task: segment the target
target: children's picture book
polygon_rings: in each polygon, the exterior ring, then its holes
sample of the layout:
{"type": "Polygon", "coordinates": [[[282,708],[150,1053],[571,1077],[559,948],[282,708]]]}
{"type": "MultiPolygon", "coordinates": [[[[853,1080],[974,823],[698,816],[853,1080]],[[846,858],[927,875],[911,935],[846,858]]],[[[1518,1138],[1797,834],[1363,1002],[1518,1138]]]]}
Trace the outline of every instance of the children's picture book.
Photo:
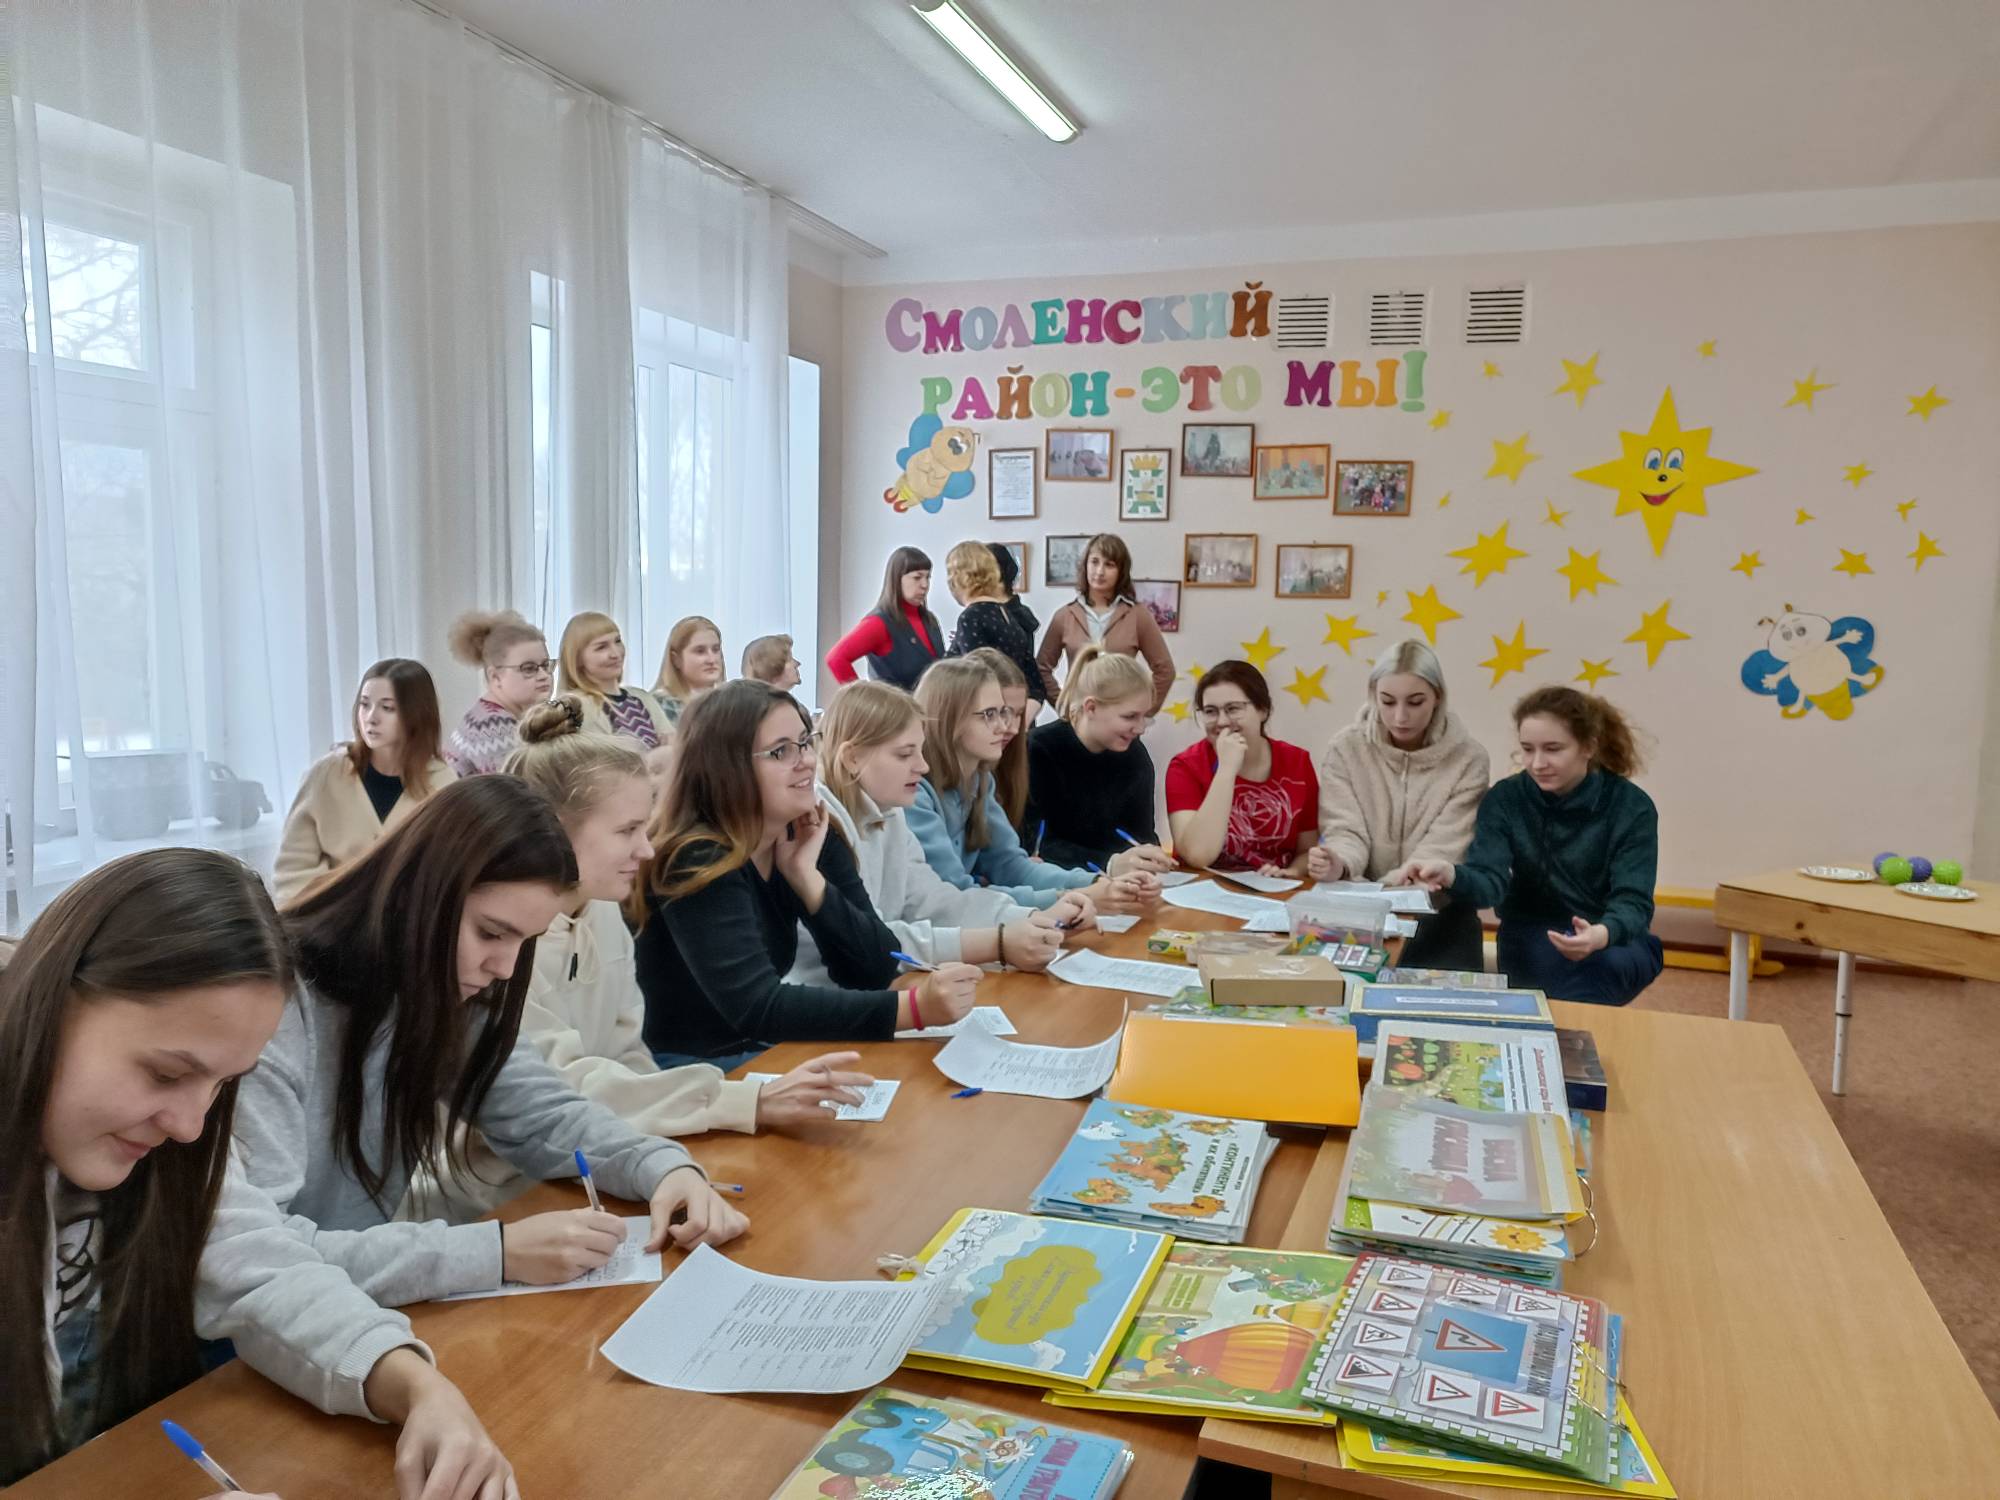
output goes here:
{"type": "Polygon", "coordinates": [[[1185,1415],[1193,1411],[1255,1419],[1324,1423],[1333,1419],[1326,1410],[1302,1399],[1307,1375],[1352,1261],[1337,1255],[1176,1243],[1099,1388],[1091,1393],[1051,1392],[1046,1399],[1055,1405],[1185,1415]]]}
{"type": "Polygon", "coordinates": [[[1480,971],[1451,971],[1427,968],[1393,967],[1383,969],[1377,977],[1380,984],[1473,989],[1503,990],[1510,987],[1507,975],[1480,971]]]}
{"type": "Polygon", "coordinates": [[[1183,998],[1188,992],[1181,996],[1140,1007],[1139,1012],[1165,1015],[1188,1021],[1212,1021],[1241,1020],[1293,1026],[1349,1027],[1344,1007],[1298,1005],[1276,1006],[1242,1005],[1213,1005],[1202,990],[1193,992],[1202,996],[1198,1002],[1183,998]]]}
{"type": "Polygon", "coordinates": [[[1586,1210],[1566,1114],[1475,1110],[1380,1085],[1371,1085],[1351,1138],[1347,1166],[1350,1194],[1365,1199],[1502,1218],[1574,1220],[1586,1210]]]}
{"type": "Polygon", "coordinates": [[[1345,999],[1360,1042],[1373,1045],[1383,1020],[1411,1021],[1430,1020],[1462,1024],[1485,1024],[1554,1031],[1554,1021],[1545,996],[1538,990],[1470,988],[1392,984],[1377,982],[1352,985],[1345,999]]]}
{"type": "Polygon", "coordinates": [[[1412,1479],[1424,1474],[1434,1479],[1511,1488],[1534,1488],[1566,1493],[1651,1497],[1655,1500],[1676,1500],[1677,1494],[1621,1391],[1618,1401],[1619,1444],[1615,1471],[1609,1484],[1604,1486],[1421,1441],[1376,1428],[1354,1417],[1341,1422],[1339,1429],[1349,1465],[1362,1472],[1401,1475],[1412,1479]]]}
{"type": "Polygon", "coordinates": [[[1606,1486],[1617,1470],[1619,1447],[1616,1400],[1621,1336],[1620,1320],[1596,1300],[1392,1256],[1366,1255],[1355,1261],[1309,1379],[1308,1398],[1379,1427],[1435,1438],[1452,1447],[1501,1456],[1525,1466],[1551,1468],[1606,1486]]]}
{"type": "Polygon", "coordinates": [[[1098,1385],[1170,1246],[1168,1235],[1143,1230],[976,1208],[960,1209],[918,1256],[923,1271],[942,1281],[907,1363],[912,1365],[1045,1386],[1090,1389],[1098,1385]]]}
{"type": "Polygon", "coordinates": [[[1110,1500],[1134,1460],[1131,1451],[1117,1441],[996,1410],[981,1403],[927,1395],[884,1386],[872,1391],[830,1430],[822,1442],[773,1495],[770,1500],[947,1500],[1110,1500]]]}
{"type": "Polygon", "coordinates": [[[1552,1033],[1519,1029],[1398,1020],[1383,1022],[1378,1031],[1373,1078],[1382,1085],[1480,1110],[1567,1113],[1561,1052],[1552,1033]]]}
{"type": "Polygon", "coordinates": [[[1261,1178],[1275,1143],[1263,1123],[1130,1105],[1103,1098],[1092,1101],[1073,1138],[1029,1198],[1031,1212],[1153,1229],[1183,1237],[1233,1243],[1242,1239],[1261,1178]]]}
{"type": "Polygon", "coordinates": [[[1592,1034],[1587,1031],[1558,1028],[1555,1034],[1560,1048],[1568,1103],[1574,1109],[1603,1111],[1608,1105],[1608,1083],[1592,1034]]]}
{"type": "Polygon", "coordinates": [[[1511,1276],[1549,1286],[1560,1285],[1566,1264],[1573,1258],[1566,1229],[1560,1224],[1527,1222],[1465,1214],[1439,1213],[1345,1195],[1338,1197],[1328,1236],[1328,1249],[1341,1253],[1360,1253],[1371,1250],[1413,1254],[1435,1262],[1511,1276]]]}

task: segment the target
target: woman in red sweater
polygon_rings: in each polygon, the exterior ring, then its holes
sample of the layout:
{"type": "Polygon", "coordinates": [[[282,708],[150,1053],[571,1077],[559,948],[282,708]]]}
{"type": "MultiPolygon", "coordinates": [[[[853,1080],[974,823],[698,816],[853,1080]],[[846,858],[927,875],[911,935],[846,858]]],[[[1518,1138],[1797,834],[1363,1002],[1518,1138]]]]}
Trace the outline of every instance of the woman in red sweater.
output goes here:
{"type": "Polygon", "coordinates": [[[866,657],[874,678],[912,690],[925,670],[943,654],[945,641],[936,617],[926,606],[933,562],[921,549],[907,546],[896,549],[888,561],[883,589],[875,608],[827,652],[826,663],[833,677],[842,684],[857,680],[856,660],[866,657]]]}

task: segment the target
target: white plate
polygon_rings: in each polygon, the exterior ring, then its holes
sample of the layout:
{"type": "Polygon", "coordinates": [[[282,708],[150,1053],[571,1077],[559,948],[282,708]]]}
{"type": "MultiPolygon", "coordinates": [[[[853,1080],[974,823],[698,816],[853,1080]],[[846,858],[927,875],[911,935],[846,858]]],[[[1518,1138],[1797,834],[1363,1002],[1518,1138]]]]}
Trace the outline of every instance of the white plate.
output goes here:
{"type": "Polygon", "coordinates": [[[1895,886],[1896,891],[1904,894],[1929,899],[1947,901],[1968,901],[1977,899],[1977,893],[1965,887],[1939,884],[1934,882],[1908,882],[1895,886]]]}
{"type": "Polygon", "coordinates": [[[1798,873],[1811,878],[1842,883],[1874,883],[1878,877],[1872,872],[1851,867],[1815,865],[1799,867],[1798,873]]]}

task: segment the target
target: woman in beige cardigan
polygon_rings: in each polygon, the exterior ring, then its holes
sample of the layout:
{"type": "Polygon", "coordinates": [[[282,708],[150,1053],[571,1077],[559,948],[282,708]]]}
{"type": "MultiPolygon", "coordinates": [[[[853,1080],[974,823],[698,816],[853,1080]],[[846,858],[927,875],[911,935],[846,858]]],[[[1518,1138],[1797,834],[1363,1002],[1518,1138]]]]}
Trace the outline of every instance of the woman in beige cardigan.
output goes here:
{"type": "Polygon", "coordinates": [[[280,902],[289,902],[319,877],[366,852],[385,830],[397,826],[431,793],[458,778],[439,755],[441,724],[435,689],[428,671],[414,659],[390,658],[373,664],[365,673],[353,707],[353,739],[310,767],[288,814],[274,868],[273,886],[280,902]]]}
{"type": "MultiPolygon", "coordinates": [[[[1356,721],[1333,736],[1320,769],[1319,845],[1308,854],[1308,873],[1316,880],[1363,880],[1410,885],[1412,865],[1423,860],[1459,861],[1470,843],[1477,809],[1490,784],[1490,757],[1445,705],[1445,686],[1438,658],[1424,642],[1406,639],[1381,655],[1369,677],[1368,699],[1356,721]]],[[[1454,901],[1420,922],[1418,933],[1405,944],[1402,965],[1473,971],[1483,967],[1483,940],[1477,908],[1454,901]]]]}
{"type": "Polygon", "coordinates": [[[1131,558],[1123,539],[1105,532],[1090,539],[1077,588],[1077,598],[1058,609],[1050,621],[1036,658],[1048,702],[1055,702],[1061,690],[1053,668],[1060,656],[1066,672],[1086,645],[1101,641],[1108,653],[1142,656],[1151,674],[1153,690],[1149,715],[1159,713],[1177,672],[1163,636],[1150,610],[1137,603],[1131,580],[1131,558]]]}

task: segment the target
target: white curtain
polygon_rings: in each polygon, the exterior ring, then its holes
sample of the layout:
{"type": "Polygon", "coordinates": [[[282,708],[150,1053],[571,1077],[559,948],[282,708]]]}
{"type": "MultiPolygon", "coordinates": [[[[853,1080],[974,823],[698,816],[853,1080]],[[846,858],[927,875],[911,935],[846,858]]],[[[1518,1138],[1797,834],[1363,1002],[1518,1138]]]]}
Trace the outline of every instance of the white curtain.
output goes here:
{"type": "MultiPolygon", "coordinates": [[[[14,0],[0,6],[0,90],[11,102],[0,147],[0,786],[11,827],[10,918],[22,921],[74,875],[144,842],[212,842],[267,864],[285,808],[309,761],[346,736],[359,671],[378,656],[415,656],[431,667],[448,727],[477,687],[443,650],[448,621],[466,607],[512,605],[557,631],[573,609],[605,608],[657,654],[687,576],[728,595],[762,523],[745,493],[784,493],[785,218],[766,194],[686,160],[603,100],[566,86],[432,12],[398,0],[14,0]],[[722,455],[727,484],[643,504],[635,384],[652,380],[634,347],[652,309],[682,322],[730,382],[718,409],[672,417],[722,455]],[[698,501],[709,506],[697,561],[651,527],[698,501]]],[[[775,609],[713,607],[746,627],[783,628],[784,596],[775,609]]]]}

